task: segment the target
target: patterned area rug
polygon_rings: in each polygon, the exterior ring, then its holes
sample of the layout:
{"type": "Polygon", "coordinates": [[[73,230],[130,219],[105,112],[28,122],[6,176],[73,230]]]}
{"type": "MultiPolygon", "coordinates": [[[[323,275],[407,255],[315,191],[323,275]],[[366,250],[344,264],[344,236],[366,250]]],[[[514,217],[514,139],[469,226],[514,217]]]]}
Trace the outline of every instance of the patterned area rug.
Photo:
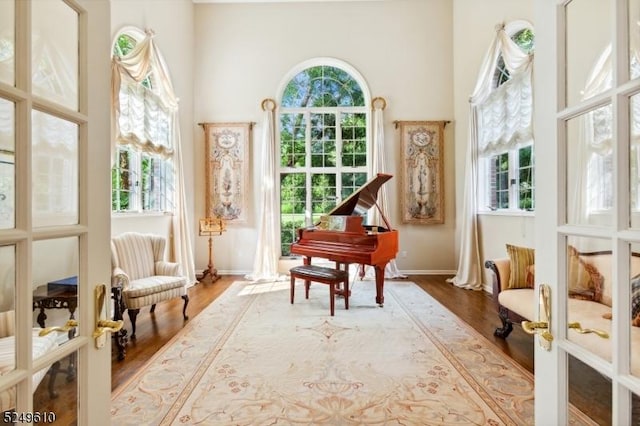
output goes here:
{"type": "MultiPolygon", "coordinates": [[[[224,294],[192,320],[128,382],[113,392],[111,413],[113,425],[167,425],[171,424],[236,425],[308,424],[319,425],[533,425],[533,376],[493,348],[489,342],[411,282],[385,282],[385,304],[382,309],[375,304],[375,284],[357,280],[353,285],[349,311],[345,310],[343,300],[337,299],[335,317],[330,317],[327,285],[311,284],[310,300],[305,300],[303,284],[297,284],[295,305],[289,303],[289,282],[254,284],[235,282],[224,294]]],[[[589,424],[587,419],[574,409],[571,424],[589,424]]]]}

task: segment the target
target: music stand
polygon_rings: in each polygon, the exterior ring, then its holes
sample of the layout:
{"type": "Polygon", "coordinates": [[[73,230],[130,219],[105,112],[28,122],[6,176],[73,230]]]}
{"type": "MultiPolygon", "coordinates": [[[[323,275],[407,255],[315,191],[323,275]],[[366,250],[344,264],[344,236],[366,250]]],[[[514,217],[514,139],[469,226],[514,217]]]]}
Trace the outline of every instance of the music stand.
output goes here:
{"type": "Polygon", "coordinates": [[[212,218],[208,218],[200,219],[199,234],[201,236],[208,236],[208,246],[209,252],[208,265],[207,269],[202,272],[201,282],[208,275],[212,283],[219,279],[221,277],[217,274],[217,270],[214,267],[212,256],[213,238],[211,237],[221,235],[226,229],[226,225],[223,219],[219,217],[214,217],[212,218]]]}

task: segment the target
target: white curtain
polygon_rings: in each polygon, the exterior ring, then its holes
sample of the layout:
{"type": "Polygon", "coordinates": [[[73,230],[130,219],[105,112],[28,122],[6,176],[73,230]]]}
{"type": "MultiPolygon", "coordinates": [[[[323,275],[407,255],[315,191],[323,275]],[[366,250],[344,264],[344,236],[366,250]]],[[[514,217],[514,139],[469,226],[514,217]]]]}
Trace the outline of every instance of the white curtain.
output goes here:
{"type": "Polygon", "coordinates": [[[181,265],[183,274],[188,278],[189,285],[196,284],[195,266],[191,242],[191,230],[186,209],[186,195],[184,187],[184,166],[182,162],[178,102],[170,78],[169,72],[165,62],[153,41],[153,32],[148,30],[144,39],[138,42],[132,51],[124,57],[112,57],[112,84],[111,103],[113,134],[116,135],[112,145],[113,160],[115,153],[115,143],[121,143],[126,139],[120,128],[121,117],[120,104],[121,94],[126,97],[126,91],[131,89],[126,81],[140,83],[152,73],[154,89],[152,93],[145,92],[144,121],[158,121],[158,117],[168,117],[171,131],[156,124],[146,124],[143,129],[136,130],[134,126],[130,127],[129,140],[149,151],[173,155],[175,180],[175,211],[172,224],[173,240],[173,260],[181,265]],[[159,137],[159,144],[152,143],[152,137],[162,135],[164,131],[168,138],[159,137]],[[121,92],[123,83],[126,88],[121,92]]]}
{"type": "MultiPolygon", "coordinates": [[[[483,287],[483,279],[478,232],[477,214],[478,154],[481,137],[479,130],[480,120],[487,120],[486,116],[482,118],[482,107],[494,91],[495,85],[494,75],[498,59],[501,55],[506,67],[512,78],[521,73],[526,72],[530,76],[533,57],[523,52],[510,36],[517,29],[532,28],[530,23],[523,21],[514,21],[506,25],[500,24],[496,29],[496,35],[489,48],[482,63],[476,85],[469,101],[470,105],[469,120],[469,132],[465,165],[465,181],[462,214],[460,218],[462,226],[461,232],[459,260],[456,276],[448,280],[458,287],[480,291],[483,287]]],[[[488,142],[485,146],[492,145],[488,142]]]]}
{"type": "Polygon", "coordinates": [[[276,190],[277,179],[275,167],[276,161],[275,117],[275,101],[266,98],[261,104],[264,111],[262,145],[262,172],[260,176],[261,186],[261,211],[259,211],[258,241],[254,258],[253,272],[244,277],[255,282],[269,282],[287,278],[278,274],[278,267],[280,248],[280,237],[277,231],[279,218],[278,205],[276,190]]]}
{"type": "MultiPolygon", "coordinates": [[[[383,112],[386,106],[386,101],[381,98],[376,98],[372,101],[373,117],[373,174],[382,173],[386,173],[385,159],[384,150],[385,146],[384,133],[384,117],[383,112]],[[384,103],[379,107],[376,106],[378,100],[384,103]]],[[[398,268],[394,258],[386,265],[385,272],[385,278],[392,279],[405,279],[408,277],[402,274],[398,268]]],[[[383,184],[378,193],[377,203],[387,220],[389,216],[387,189],[383,184]]],[[[379,210],[375,207],[372,212],[372,224],[385,226],[379,210]]],[[[367,278],[375,277],[375,271],[373,267],[368,266],[365,274],[367,278]]]]}

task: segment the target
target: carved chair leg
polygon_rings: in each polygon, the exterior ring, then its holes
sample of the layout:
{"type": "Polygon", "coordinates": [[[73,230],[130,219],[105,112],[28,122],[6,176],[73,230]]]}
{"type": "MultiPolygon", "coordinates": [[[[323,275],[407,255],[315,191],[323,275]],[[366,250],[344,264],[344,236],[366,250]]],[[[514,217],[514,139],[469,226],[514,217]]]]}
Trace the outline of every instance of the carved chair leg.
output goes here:
{"type": "Polygon", "coordinates": [[[132,333],[130,337],[131,339],[135,339],[136,337],[135,332],[136,334],[136,318],[140,310],[141,309],[128,309],[128,314],[132,324],[132,333]]]}
{"type": "Polygon", "coordinates": [[[184,320],[188,320],[188,315],[187,317],[186,311],[189,300],[189,299],[188,295],[184,295],[180,297],[182,297],[184,301],[183,314],[183,316],[184,320]]]}
{"type": "Polygon", "coordinates": [[[494,335],[501,338],[506,339],[513,329],[513,326],[511,322],[508,317],[508,310],[501,306],[499,310],[499,317],[502,323],[502,327],[496,328],[494,335]]]}
{"type": "Polygon", "coordinates": [[[51,366],[49,371],[48,390],[50,398],[53,399],[58,397],[58,393],[54,389],[55,384],[55,380],[60,369],[60,361],[56,361],[51,366]]]}

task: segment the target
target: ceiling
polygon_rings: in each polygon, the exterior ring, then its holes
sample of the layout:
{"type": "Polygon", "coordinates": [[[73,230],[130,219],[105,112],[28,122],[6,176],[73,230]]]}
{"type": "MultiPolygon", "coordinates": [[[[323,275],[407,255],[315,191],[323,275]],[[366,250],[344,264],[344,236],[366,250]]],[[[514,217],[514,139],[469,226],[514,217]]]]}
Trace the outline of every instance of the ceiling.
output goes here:
{"type": "Polygon", "coordinates": [[[191,0],[195,3],[234,3],[238,4],[245,3],[289,3],[312,2],[349,2],[372,1],[393,1],[391,0],[191,0]]]}

